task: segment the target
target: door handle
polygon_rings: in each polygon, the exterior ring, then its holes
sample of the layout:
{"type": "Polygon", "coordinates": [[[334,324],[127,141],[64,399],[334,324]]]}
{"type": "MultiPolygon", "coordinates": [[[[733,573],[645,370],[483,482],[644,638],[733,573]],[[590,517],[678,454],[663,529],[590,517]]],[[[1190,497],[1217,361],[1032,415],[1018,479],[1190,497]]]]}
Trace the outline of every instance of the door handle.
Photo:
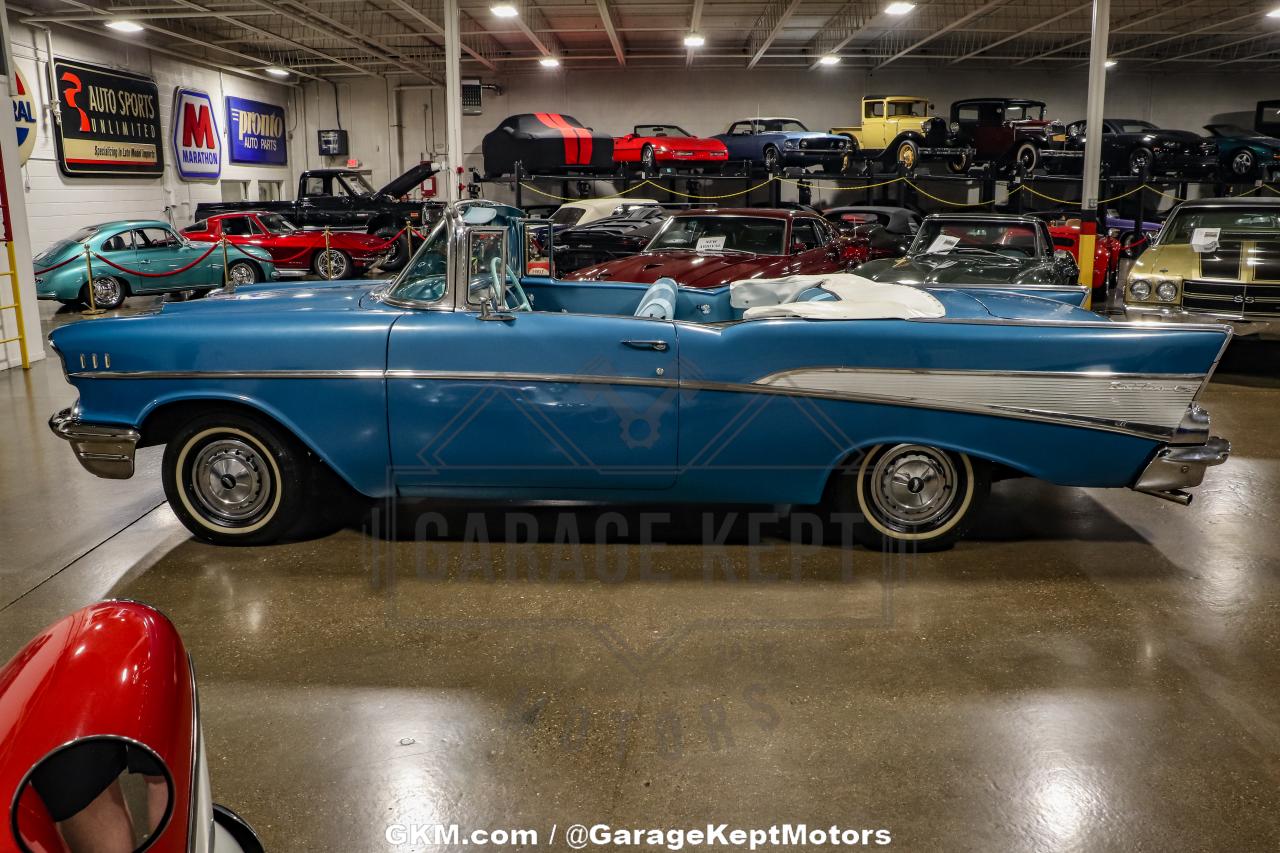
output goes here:
{"type": "Polygon", "coordinates": [[[625,340],[621,342],[626,346],[635,349],[645,349],[659,352],[663,352],[667,350],[669,345],[666,341],[660,340],[625,340]]]}

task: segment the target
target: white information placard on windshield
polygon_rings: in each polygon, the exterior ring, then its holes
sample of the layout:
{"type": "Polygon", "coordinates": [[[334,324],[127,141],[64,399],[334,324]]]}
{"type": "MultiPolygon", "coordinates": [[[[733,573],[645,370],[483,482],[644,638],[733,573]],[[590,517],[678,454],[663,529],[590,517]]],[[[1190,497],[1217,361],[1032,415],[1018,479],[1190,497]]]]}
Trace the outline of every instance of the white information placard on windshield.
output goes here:
{"type": "Polygon", "coordinates": [[[701,237],[697,240],[696,247],[696,251],[718,251],[723,249],[726,238],[723,236],[705,237],[701,237]]]}
{"type": "Polygon", "coordinates": [[[947,253],[959,243],[959,238],[947,235],[939,235],[930,245],[926,251],[928,253],[947,253]]]}

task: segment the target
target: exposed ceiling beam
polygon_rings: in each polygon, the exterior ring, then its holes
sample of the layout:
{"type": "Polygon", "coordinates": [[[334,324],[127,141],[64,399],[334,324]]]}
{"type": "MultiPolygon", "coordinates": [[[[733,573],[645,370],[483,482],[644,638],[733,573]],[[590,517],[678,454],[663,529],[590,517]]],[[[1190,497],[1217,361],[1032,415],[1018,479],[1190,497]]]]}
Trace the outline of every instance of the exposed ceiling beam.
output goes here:
{"type": "Polygon", "coordinates": [[[931,34],[898,52],[883,61],[876,66],[878,70],[899,59],[906,56],[939,37],[963,26],[970,21],[987,13],[992,10],[1010,1],[1008,0],[988,0],[990,1],[955,20],[936,29],[931,34]]]}
{"type": "Polygon", "coordinates": [[[748,40],[748,49],[752,54],[747,64],[748,69],[754,68],[784,28],[788,20],[799,6],[802,0],[772,0],[756,21],[748,40]]]}
{"type": "Polygon", "coordinates": [[[951,64],[962,62],[973,58],[987,51],[1029,34],[1078,13],[1091,9],[1093,4],[1091,0],[1068,10],[1043,20],[1016,32],[974,50],[956,59],[951,60],[951,64]]]}
{"type": "Polygon", "coordinates": [[[559,54],[563,53],[558,42],[553,35],[547,33],[550,27],[545,17],[539,8],[530,0],[517,4],[519,14],[511,21],[535,47],[543,57],[552,57],[559,58],[559,54]]]}
{"type": "Polygon", "coordinates": [[[1118,51],[1111,53],[1112,58],[1131,54],[1143,50],[1190,36],[1198,34],[1247,19],[1262,17],[1258,11],[1254,10],[1247,13],[1228,19],[1205,24],[1194,28],[1118,51]]]}
{"type": "Polygon", "coordinates": [[[868,2],[850,2],[824,24],[823,28],[810,44],[813,50],[814,58],[810,68],[816,68],[820,63],[821,57],[828,54],[835,54],[847,46],[858,34],[866,29],[868,23],[876,15],[876,7],[868,2]]]}
{"type": "MultiPolygon", "coordinates": [[[[445,35],[445,31],[442,25],[436,22],[420,10],[412,6],[404,0],[389,0],[395,7],[406,13],[425,26],[442,39],[445,35]]],[[[496,71],[497,67],[485,52],[487,46],[479,44],[477,40],[464,33],[460,38],[460,45],[463,51],[482,64],[491,71],[496,71]],[[468,41],[478,43],[472,44],[468,41]]],[[[471,20],[464,12],[460,12],[459,31],[464,20],[471,20]]]]}
{"type": "Polygon", "coordinates": [[[626,63],[625,51],[621,40],[615,28],[607,0],[596,0],[597,7],[604,27],[619,64],[624,67],[626,63]]]}
{"type": "MultiPolygon", "coordinates": [[[[1171,6],[1160,11],[1146,12],[1131,16],[1124,22],[1111,26],[1110,31],[1111,35],[1128,30],[1149,22],[1155,19],[1169,15],[1183,7],[1171,6]]],[[[1090,43],[1092,37],[1085,37],[1029,57],[1025,57],[1014,63],[1016,67],[1030,62],[1049,58],[1066,51],[1090,43]]]]}
{"type": "MultiPolygon", "coordinates": [[[[701,20],[703,9],[703,0],[694,0],[691,12],[689,28],[688,32],[691,34],[701,32],[701,20]]],[[[695,53],[695,48],[688,48],[686,51],[686,67],[691,67],[695,53]]]]}
{"type": "Polygon", "coordinates": [[[1190,57],[1197,56],[1265,38],[1274,37],[1275,32],[1269,32],[1254,35],[1224,43],[1217,44],[1198,50],[1186,52],[1180,52],[1176,55],[1157,60],[1149,63],[1151,65],[1156,65],[1184,60],[1190,57]]]}

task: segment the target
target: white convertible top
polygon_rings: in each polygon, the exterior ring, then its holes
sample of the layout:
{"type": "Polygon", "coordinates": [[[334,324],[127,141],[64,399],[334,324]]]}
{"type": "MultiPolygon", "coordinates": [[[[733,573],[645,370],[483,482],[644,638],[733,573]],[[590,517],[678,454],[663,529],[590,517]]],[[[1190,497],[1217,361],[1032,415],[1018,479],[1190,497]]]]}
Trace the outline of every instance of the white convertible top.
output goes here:
{"type": "Polygon", "coordinates": [[[853,273],[832,273],[816,275],[797,275],[774,279],[752,279],[730,283],[730,302],[733,307],[744,309],[743,320],[791,317],[814,319],[891,319],[936,318],[945,316],[945,308],[939,300],[922,289],[906,285],[876,282],[853,273]],[[831,294],[835,300],[795,301],[799,295],[816,288],[831,294]]]}

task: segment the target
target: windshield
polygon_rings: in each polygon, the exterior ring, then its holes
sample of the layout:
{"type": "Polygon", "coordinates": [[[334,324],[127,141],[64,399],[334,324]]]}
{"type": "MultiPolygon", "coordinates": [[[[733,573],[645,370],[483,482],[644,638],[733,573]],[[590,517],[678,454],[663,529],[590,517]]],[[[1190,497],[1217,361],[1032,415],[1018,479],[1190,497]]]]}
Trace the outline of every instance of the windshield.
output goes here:
{"type": "Polygon", "coordinates": [[[785,255],[784,244],[786,223],[784,219],[744,216],[679,216],[671,219],[650,243],[648,250],[687,249],[702,252],[731,251],[773,255],[785,255]]]}
{"type": "Polygon", "coordinates": [[[1032,257],[1039,253],[1036,225],[1021,222],[933,220],[923,224],[910,252],[914,256],[928,254],[997,254],[1010,257],[1032,257]]]}
{"type": "Polygon", "coordinates": [[[647,124],[649,125],[635,125],[634,132],[635,136],[656,137],[689,137],[690,135],[680,127],[673,125],[669,125],[647,124]]]}
{"type": "Polygon", "coordinates": [[[343,173],[339,181],[340,184],[344,182],[353,195],[362,196],[372,195],[374,190],[362,174],[356,173],[343,173]]]}
{"type": "Polygon", "coordinates": [[[437,301],[443,297],[447,288],[448,258],[447,254],[448,238],[447,222],[443,219],[435,226],[409,264],[391,286],[388,295],[397,300],[426,303],[437,301]]]}
{"type": "Polygon", "coordinates": [[[1037,120],[1042,120],[1044,115],[1044,106],[1037,104],[1008,104],[1005,108],[1005,112],[1004,117],[1006,121],[1037,120]]]}
{"type": "Polygon", "coordinates": [[[575,224],[586,214],[585,208],[562,206],[555,211],[549,218],[550,221],[558,225],[571,225],[575,224]]]}
{"type": "Polygon", "coordinates": [[[281,234],[293,232],[298,230],[296,226],[279,214],[266,214],[258,217],[260,223],[269,233],[276,234],[281,234]]]}
{"type": "Polygon", "coordinates": [[[757,132],[808,132],[808,128],[797,120],[791,119],[757,119],[755,122],[758,128],[757,132]]]}
{"type": "Polygon", "coordinates": [[[1181,209],[1174,214],[1161,232],[1158,242],[1162,244],[1178,243],[1189,244],[1196,229],[1211,228],[1221,229],[1220,239],[1273,239],[1280,227],[1280,211],[1265,208],[1201,209],[1181,209]]]}
{"type": "Polygon", "coordinates": [[[1123,133],[1143,133],[1158,130],[1157,127],[1149,122],[1138,121],[1117,122],[1118,132],[1123,133]]]}

